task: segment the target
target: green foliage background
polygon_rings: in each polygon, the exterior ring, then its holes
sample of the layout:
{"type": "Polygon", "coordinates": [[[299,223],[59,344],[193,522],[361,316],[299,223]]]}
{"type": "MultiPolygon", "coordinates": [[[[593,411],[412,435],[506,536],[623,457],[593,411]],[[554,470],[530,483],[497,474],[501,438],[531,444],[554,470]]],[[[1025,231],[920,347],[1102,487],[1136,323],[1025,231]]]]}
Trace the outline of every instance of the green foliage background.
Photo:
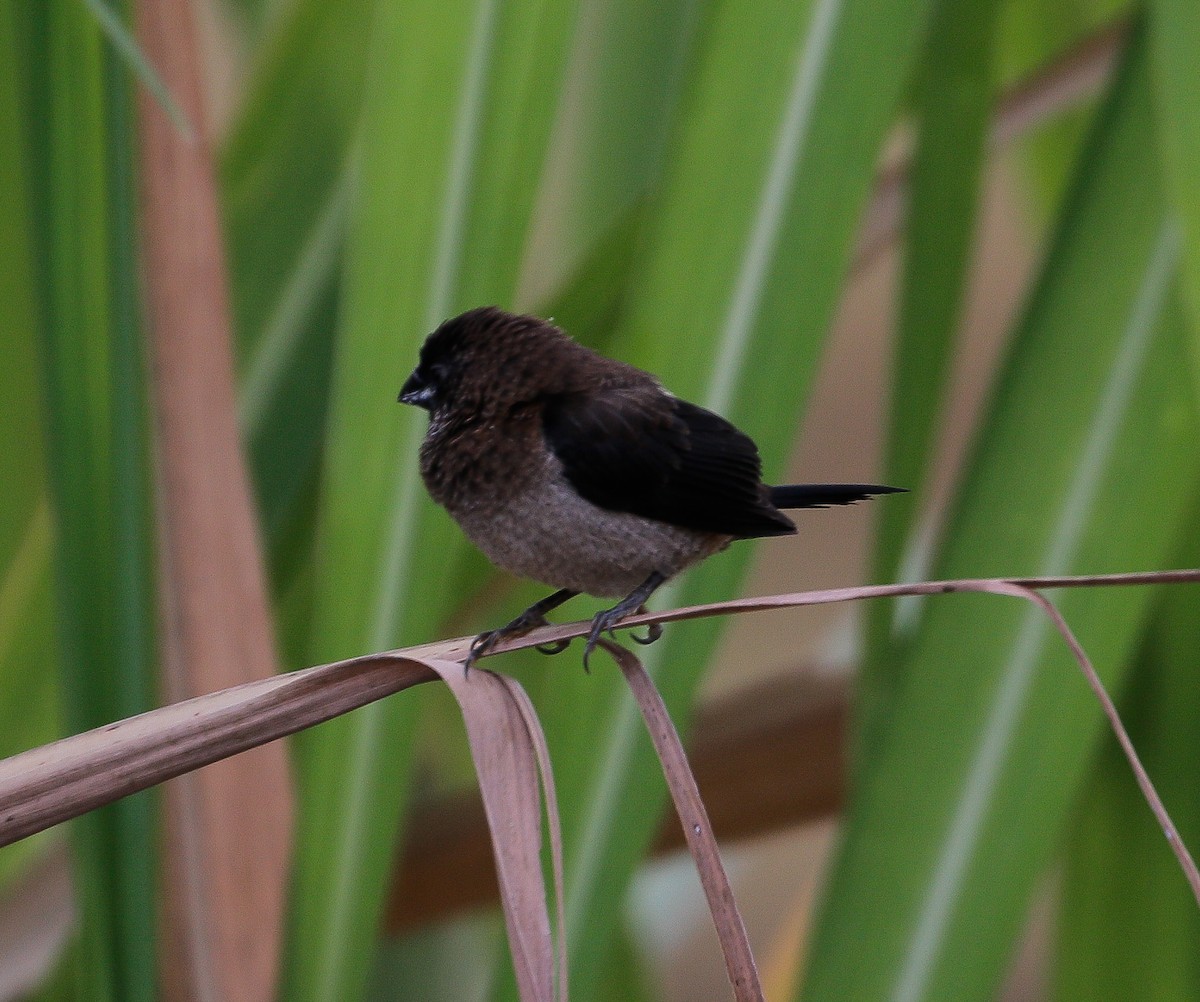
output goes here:
{"type": "MultiPolygon", "coordinates": [[[[245,65],[219,170],[239,347],[242,427],[256,485],[282,648],[293,667],[479,628],[522,608],[534,591],[504,587],[421,491],[413,458],[424,416],[391,403],[424,335],[444,317],[486,301],[550,314],[580,338],[662,375],[675,392],[724,412],[757,438],[769,473],[788,456],[839,297],[885,141],[901,123],[915,135],[898,303],[886,475],[914,492],[882,513],[874,573],[891,579],[914,544],[957,336],[996,99],[1111,18],[1126,24],[1116,68],[1098,100],[1048,119],[1019,146],[1031,229],[1045,248],[928,566],[935,575],[1098,572],[1197,564],[1200,206],[1200,28],[1189,0],[1009,0],[628,0],[468,0],[453,4],[414,0],[232,0],[221,10],[245,65]]],[[[1200,998],[1196,912],[1066,656],[1033,613],[995,599],[964,597],[929,603],[900,629],[885,605],[871,614],[855,732],[856,779],[797,998],[991,999],[1037,889],[1059,875],[1052,995],[1059,998],[1200,998]]],[[[155,686],[153,534],[139,291],[132,63],[107,40],[96,11],[128,21],[125,9],[51,0],[0,9],[0,273],[0,429],[0,753],[6,754],[149,707],[155,686]]],[[[462,998],[464,970],[495,999],[516,997],[493,922],[381,944],[377,922],[418,759],[451,777],[462,771],[461,750],[430,733],[444,706],[428,697],[392,699],[316,729],[295,742],[300,818],[281,998],[462,998]]],[[[624,903],[665,804],[662,783],[615,673],[527,672],[550,738],[565,824],[573,997],[595,1001],[651,997],[632,972],[624,903]]],[[[1115,689],[1187,838],[1199,842],[1195,597],[1182,589],[1064,593],[1062,609],[1115,689]]],[[[108,808],[71,827],[82,916],[79,940],[43,996],[132,999],[156,996],[153,796],[108,808]]],[[[669,633],[647,656],[683,726],[721,626],[709,620],[669,633]]],[[[746,546],[665,589],[664,604],[736,595],[751,553],[746,546]]],[[[0,881],[14,881],[62,832],[0,852],[0,881]]]]}

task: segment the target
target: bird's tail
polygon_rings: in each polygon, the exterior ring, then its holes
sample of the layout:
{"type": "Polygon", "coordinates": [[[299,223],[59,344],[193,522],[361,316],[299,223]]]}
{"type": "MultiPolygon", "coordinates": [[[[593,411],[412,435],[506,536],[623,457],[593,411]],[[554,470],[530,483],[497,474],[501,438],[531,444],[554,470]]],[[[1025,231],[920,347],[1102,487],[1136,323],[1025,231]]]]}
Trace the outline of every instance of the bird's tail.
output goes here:
{"type": "Polygon", "coordinates": [[[844,505],[867,499],[877,495],[907,492],[904,488],[866,484],[801,484],[774,486],[770,488],[770,500],[777,509],[823,508],[835,505],[844,505]]]}

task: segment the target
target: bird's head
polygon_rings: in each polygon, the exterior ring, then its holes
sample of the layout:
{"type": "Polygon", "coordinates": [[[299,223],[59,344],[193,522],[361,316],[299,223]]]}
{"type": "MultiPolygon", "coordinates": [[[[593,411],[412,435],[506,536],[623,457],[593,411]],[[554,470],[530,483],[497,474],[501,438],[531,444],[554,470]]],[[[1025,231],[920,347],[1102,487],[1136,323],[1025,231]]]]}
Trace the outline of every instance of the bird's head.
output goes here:
{"type": "Polygon", "coordinates": [[[515,315],[493,306],[474,309],[443,322],[426,340],[420,352],[419,363],[403,385],[398,401],[424,408],[435,416],[452,412],[465,416],[504,406],[539,392],[548,352],[553,356],[555,344],[575,345],[555,327],[535,317],[515,315]]]}

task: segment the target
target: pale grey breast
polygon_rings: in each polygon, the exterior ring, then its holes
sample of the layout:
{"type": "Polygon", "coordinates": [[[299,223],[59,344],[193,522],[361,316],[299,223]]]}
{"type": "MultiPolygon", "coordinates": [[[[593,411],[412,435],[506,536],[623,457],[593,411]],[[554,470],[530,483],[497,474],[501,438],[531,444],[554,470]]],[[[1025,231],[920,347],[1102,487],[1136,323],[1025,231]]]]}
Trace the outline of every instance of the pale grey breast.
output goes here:
{"type": "Polygon", "coordinates": [[[515,574],[554,586],[603,597],[619,597],[628,594],[655,571],[667,578],[724,547],[731,541],[729,536],[684,529],[636,515],[602,509],[583,499],[563,476],[561,465],[552,454],[544,453],[540,471],[526,480],[521,491],[501,500],[494,498],[480,505],[450,505],[450,510],[465,532],[493,563],[515,574]]]}

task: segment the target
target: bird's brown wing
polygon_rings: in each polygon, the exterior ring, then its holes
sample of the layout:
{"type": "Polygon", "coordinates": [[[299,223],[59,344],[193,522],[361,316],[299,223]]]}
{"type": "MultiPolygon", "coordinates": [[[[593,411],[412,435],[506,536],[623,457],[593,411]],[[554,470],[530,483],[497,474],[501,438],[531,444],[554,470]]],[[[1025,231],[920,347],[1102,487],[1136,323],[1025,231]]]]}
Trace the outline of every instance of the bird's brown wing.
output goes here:
{"type": "Polygon", "coordinates": [[[546,444],[562,464],[566,478],[583,498],[602,508],[639,515],[689,529],[741,537],[777,535],[795,532],[794,524],[771,504],[761,483],[761,463],[753,441],[720,416],[669,395],[655,387],[637,386],[553,395],[544,401],[543,427],[546,444]]]}

